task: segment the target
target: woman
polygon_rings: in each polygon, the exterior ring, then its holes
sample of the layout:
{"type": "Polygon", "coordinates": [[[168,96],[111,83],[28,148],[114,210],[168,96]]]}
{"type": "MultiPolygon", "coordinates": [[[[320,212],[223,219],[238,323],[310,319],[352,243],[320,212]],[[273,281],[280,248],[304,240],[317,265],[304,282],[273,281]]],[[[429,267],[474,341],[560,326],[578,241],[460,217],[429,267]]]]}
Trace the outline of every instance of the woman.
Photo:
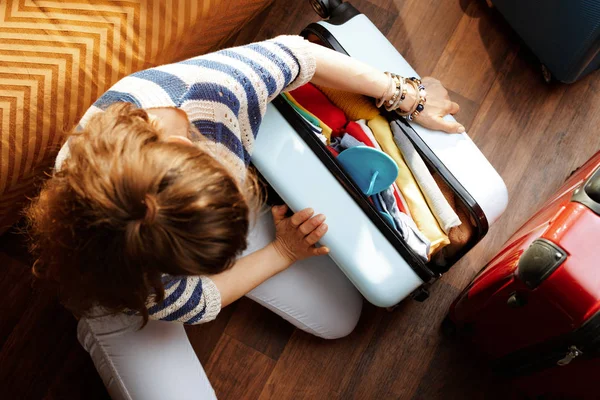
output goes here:
{"type": "Polygon", "coordinates": [[[423,79],[427,94],[410,81],[374,69],[348,57],[293,36],[283,36],[272,40],[227,50],[136,73],[119,81],[86,112],[77,129],[61,150],[56,162],[56,171],[28,210],[34,250],[38,258],[33,272],[58,282],[64,304],[79,317],[78,337],[91,356],[113,398],[177,399],[214,397],[214,393],[186,337],[183,326],[213,320],[222,308],[245,295],[269,308],[299,328],[324,338],[339,338],[351,332],[360,316],[362,301],[358,292],[327,256],[328,248],[314,246],[327,231],[325,217],[307,209],[286,218],[287,207],[272,208],[272,215],[258,213],[256,178],[247,170],[255,136],[269,101],[279,94],[309,82],[373,97],[390,109],[400,109],[428,128],[463,133],[462,125],[441,119],[445,114],[458,112],[458,105],[450,101],[446,90],[435,79],[423,79]]]}

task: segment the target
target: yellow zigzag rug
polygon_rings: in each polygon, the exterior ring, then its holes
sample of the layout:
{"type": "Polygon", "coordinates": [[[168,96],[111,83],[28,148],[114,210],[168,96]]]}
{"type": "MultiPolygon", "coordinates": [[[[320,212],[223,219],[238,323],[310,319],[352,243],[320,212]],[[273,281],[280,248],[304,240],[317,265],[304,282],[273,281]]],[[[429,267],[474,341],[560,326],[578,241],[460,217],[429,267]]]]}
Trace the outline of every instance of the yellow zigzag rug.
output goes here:
{"type": "Polygon", "coordinates": [[[175,61],[208,52],[221,44],[246,22],[263,9],[272,0],[140,0],[118,1],[84,0],[57,1],[47,0],[0,0],[0,233],[17,220],[19,208],[32,192],[34,179],[50,166],[63,140],[64,132],[70,130],[93,101],[123,76],[151,66],[175,61]]]}

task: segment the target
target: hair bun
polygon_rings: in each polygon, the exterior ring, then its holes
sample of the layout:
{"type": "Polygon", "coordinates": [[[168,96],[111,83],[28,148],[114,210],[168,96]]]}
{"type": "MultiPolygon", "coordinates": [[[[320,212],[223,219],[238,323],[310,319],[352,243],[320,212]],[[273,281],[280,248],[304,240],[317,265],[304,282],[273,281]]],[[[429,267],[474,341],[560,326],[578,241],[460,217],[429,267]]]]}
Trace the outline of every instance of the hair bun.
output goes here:
{"type": "Polygon", "coordinates": [[[143,220],[143,224],[150,225],[154,223],[156,219],[158,211],[158,205],[155,196],[150,194],[146,194],[144,199],[144,203],[146,206],[146,211],[143,220]]]}

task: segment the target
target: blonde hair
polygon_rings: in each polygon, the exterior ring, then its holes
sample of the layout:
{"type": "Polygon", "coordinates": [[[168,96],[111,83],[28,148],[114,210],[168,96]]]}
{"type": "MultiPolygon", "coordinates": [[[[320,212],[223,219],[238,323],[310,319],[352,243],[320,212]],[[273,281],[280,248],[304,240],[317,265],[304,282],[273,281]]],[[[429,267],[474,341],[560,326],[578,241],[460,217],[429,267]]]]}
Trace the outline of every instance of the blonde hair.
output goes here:
{"type": "Polygon", "coordinates": [[[157,126],[151,123],[145,111],[124,103],[112,106],[91,118],[85,128],[70,142],[70,156],[63,164],[61,170],[45,183],[39,195],[26,211],[31,239],[31,250],[38,257],[34,268],[36,275],[51,279],[59,285],[63,303],[77,315],[84,315],[93,306],[98,305],[115,312],[130,309],[138,311],[147,322],[148,317],[146,302],[149,295],[155,294],[159,302],[164,298],[163,274],[177,276],[215,274],[227,269],[247,246],[246,239],[251,214],[260,203],[260,192],[254,175],[249,174],[242,185],[222,163],[198,146],[163,140],[163,134],[157,126]]]}

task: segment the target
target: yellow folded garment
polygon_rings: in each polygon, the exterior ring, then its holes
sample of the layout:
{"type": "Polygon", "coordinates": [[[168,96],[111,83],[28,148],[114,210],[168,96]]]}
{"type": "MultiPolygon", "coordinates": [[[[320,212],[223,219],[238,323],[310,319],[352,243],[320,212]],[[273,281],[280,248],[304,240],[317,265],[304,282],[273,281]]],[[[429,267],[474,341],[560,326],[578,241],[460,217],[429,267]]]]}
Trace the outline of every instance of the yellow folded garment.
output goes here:
{"type": "Polygon", "coordinates": [[[327,144],[329,144],[331,139],[332,129],[327,125],[295,100],[289,92],[286,92],[282,94],[284,96],[299,109],[309,115],[314,119],[319,121],[319,126],[322,130],[322,134],[327,138],[327,144]]]}
{"type": "Polygon", "coordinates": [[[348,118],[350,120],[354,121],[362,119],[369,120],[374,118],[380,113],[374,103],[374,100],[368,97],[362,95],[325,87],[317,86],[327,97],[330,101],[344,112],[348,118]]]}
{"type": "Polygon", "coordinates": [[[368,125],[371,129],[377,141],[384,152],[394,159],[398,166],[399,172],[396,182],[406,201],[411,213],[412,217],[420,231],[431,241],[431,245],[430,256],[450,243],[449,238],[443,232],[434,216],[430,210],[410,170],[406,164],[399,150],[394,141],[389,122],[382,116],[378,116],[368,122],[368,125]]]}

